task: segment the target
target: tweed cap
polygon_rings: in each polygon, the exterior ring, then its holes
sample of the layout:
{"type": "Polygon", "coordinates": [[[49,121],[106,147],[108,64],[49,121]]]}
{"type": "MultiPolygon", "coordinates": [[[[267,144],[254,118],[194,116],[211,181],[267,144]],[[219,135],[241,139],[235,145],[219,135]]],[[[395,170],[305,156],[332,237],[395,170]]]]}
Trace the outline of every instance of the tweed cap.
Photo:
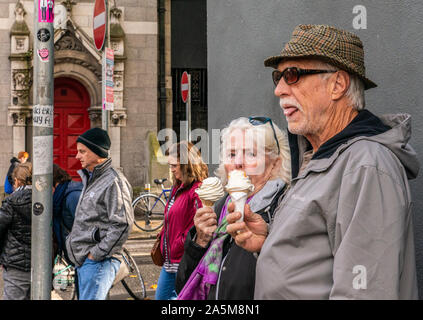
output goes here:
{"type": "Polygon", "coordinates": [[[304,58],[313,58],[322,60],[350,73],[359,76],[363,82],[366,90],[378,86],[365,76],[364,55],[363,45],[359,37],[352,33],[331,26],[321,25],[298,25],[294,30],[290,41],[285,46],[280,55],[267,58],[264,62],[265,66],[276,68],[280,62],[287,59],[304,58]]]}

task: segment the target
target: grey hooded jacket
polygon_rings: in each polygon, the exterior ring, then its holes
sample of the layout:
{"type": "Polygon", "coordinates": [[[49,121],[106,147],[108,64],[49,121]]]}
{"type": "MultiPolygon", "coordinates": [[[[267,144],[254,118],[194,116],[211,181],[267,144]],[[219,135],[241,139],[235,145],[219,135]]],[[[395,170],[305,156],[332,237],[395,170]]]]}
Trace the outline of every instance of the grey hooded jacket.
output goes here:
{"type": "Polygon", "coordinates": [[[77,267],[83,264],[89,253],[91,253],[95,261],[99,261],[112,257],[119,258],[122,248],[128,237],[134,219],[132,205],[132,188],[123,174],[111,167],[111,158],[94,168],[91,179],[86,169],[78,171],[84,185],[76,210],[74,223],[71,232],[66,240],[66,248],[70,259],[77,267]]]}
{"type": "MultiPolygon", "coordinates": [[[[407,180],[417,177],[419,165],[415,152],[408,143],[411,133],[411,118],[408,114],[389,115],[378,118],[367,111],[362,111],[348,130],[355,127],[358,133],[343,139],[339,139],[345,132],[334,138],[328,148],[320,147],[304,170],[293,179],[291,188],[284,197],[276,210],[269,234],[262,248],[257,262],[255,294],[255,299],[417,299],[417,287],[410,188],[407,180]],[[390,126],[379,132],[368,132],[359,125],[362,118],[390,126]]],[[[302,155],[305,138],[298,136],[300,149],[298,155],[302,155]]]]}

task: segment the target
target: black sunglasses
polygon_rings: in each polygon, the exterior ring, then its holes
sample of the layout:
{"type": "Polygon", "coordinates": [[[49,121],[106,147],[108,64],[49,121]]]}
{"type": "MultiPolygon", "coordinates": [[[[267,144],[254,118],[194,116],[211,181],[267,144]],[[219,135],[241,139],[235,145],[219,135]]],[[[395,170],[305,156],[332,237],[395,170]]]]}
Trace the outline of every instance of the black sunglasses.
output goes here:
{"type": "Polygon", "coordinates": [[[255,117],[249,117],[249,122],[254,126],[266,124],[268,122],[270,122],[271,127],[273,131],[274,137],[277,144],[278,150],[278,156],[280,153],[280,148],[279,144],[274,127],[271,119],[267,117],[263,117],[257,116],[258,117],[253,116],[255,117]]]}
{"type": "Polygon", "coordinates": [[[338,71],[332,70],[326,70],[306,69],[302,69],[295,67],[290,67],[283,70],[284,71],[274,70],[272,73],[272,78],[275,85],[276,87],[283,76],[285,82],[289,85],[296,83],[300,78],[303,75],[317,74],[326,73],[333,73],[338,71]]]}

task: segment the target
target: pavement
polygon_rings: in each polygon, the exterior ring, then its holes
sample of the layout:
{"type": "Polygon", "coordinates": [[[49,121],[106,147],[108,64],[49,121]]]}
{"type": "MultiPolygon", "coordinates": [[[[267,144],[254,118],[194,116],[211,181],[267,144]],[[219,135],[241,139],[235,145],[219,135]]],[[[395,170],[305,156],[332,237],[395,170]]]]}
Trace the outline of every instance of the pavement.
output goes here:
{"type": "MultiPolygon", "coordinates": [[[[153,264],[150,256],[150,252],[155,240],[157,232],[150,232],[152,233],[138,231],[138,230],[135,226],[124,246],[128,249],[128,250],[135,260],[139,268],[141,275],[143,278],[147,292],[147,299],[154,299],[155,292],[155,288],[161,269],[162,268],[153,264]]],[[[115,286],[111,288],[110,295],[110,300],[133,300],[120,282],[115,286]]],[[[69,300],[71,297],[71,291],[69,290],[59,292],[52,290],[51,300],[69,300]]],[[[3,284],[2,269],[0,272],[0,300],[3,296],[3,284]]]]}

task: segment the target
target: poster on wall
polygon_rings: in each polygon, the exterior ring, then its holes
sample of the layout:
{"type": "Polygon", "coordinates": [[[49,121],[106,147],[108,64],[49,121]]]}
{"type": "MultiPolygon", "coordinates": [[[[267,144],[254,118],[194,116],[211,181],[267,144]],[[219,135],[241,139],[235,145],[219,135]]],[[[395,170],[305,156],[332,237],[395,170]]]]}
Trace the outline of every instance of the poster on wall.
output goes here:
{"type": "Polygon", "coordinates": [[[113,78],[114,70],[114,54],[113,49],[106,47],[104,56],[105,60],[103,63],[105,79],[104,88],[105,92],[103,104],[103,109],[111,111],[115,110],[114,109],[114,82],[113,78]]]}
{"type": "Polygon", "coordinates": [[[53,23],[54,21],[54,0],[38,0],[38,22],[42,22],[53,23]]]}

